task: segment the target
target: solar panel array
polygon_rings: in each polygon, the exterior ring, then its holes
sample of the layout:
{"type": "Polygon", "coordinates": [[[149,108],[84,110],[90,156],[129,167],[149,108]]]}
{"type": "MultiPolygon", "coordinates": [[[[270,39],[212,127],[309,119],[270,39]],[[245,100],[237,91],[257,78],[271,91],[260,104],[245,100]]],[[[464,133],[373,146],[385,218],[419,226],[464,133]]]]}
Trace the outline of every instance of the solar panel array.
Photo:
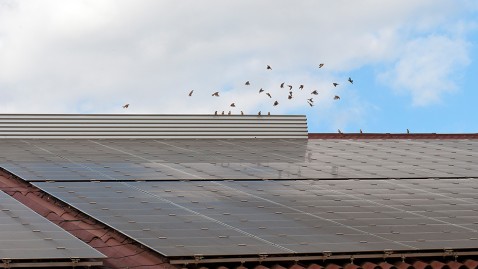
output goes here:
{"type": "Polygon", "coordinates": [[[34,184],[49,193],[166,256],[276,254],[339,252],[361,252],[391,250],[398,251],[441,250],[445,248],[457,249],[478,247],[478,179],[405,179],[401,180],[337,180],[265,181],[111,182],[39,182],[34,184]]]}
{"type": "Polygon", "coordinates": [[[239,180],[262,179],[336,179],[359,178],[411,178],[434,177],[472,177],[478,175],[478,142],[471,140],[373,140],[362,141],[342,140],[313,140],[291,139],[256,140],[149,140],[0,140],[2,151],[0,158],[0,166],[29,181],[60,180],[64,181],[87,180],[191,180],[230,179],[239,180]]]}
{"type": "Polygon", "coordinates": [[[79,259],[101,259],[106,257],[102,254],[52,223],[39,215],[5,193],[0,191],[0,259],[13,260],[32,260],[41,261],[57,259],[66,259],[70,262],[70,258],[75,257],[79,259]]]}
{"type": "Polygon", "coordinates": [[[335,140],[267,139],[162,140],[154,139],[115,140],[107,139],[73,140],[10,139],[0,141],[0,167],[32,183],[78,209],[164,255],[171,257],[202,255],[237,255],[314,253],[327,251],[338,252],[359,252],[382,251],[386,249],[409,251],[450,248],[478,248],[478,200],[478,140],[335,140]]]}

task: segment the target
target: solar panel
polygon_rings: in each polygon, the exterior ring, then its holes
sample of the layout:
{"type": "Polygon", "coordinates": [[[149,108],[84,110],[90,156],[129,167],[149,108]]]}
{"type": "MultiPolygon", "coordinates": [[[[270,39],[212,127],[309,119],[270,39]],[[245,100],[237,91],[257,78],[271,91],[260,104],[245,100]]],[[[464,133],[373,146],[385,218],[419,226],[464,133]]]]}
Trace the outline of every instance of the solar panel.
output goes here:
{"type": "Polygon", "coordinates": [[[0,167],[5,169],[28,181],[43,181],[47,180],[68,181],[100,180],[104,181],[165,180],[214,180],[291,179],[410,178],[451,177],[472,177],[478,175],[478,143],[466,140],[437,141],[431,140],[308,140],[298,139],[212,140],[53,140],[0,140],[2,151],[0,155],[0,167]]]}
{"type": "Polygon", "coordinates": [[[402,251],[441,250],[445,248],[478,248],[478,181],[474,179],[402,179],[398,180],[312,180],[290,181],[183,181],[141,182],[40,182],[33,183],[45,191],[166,256],[172,257],[188,255],[242,255],[266,253],[273,254],[340,252],[362,252],[390,250],[402,251]]]}
{"type": "Polygon", "coordinates": [[[0,258],[4,259],[39,260],[66,259],[70,260],[71,257],[76,257],[80,259],[101,259],[106,257],[102,254],[39,215],[8,195],[0,191],[0,258]]]}

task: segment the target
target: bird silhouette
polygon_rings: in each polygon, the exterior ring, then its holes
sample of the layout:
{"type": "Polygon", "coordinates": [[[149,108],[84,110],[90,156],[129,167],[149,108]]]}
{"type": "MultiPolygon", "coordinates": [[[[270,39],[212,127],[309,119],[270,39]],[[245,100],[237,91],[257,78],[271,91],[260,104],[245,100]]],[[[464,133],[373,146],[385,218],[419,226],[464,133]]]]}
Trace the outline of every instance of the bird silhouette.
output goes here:
{"type": "Polygon", "coordinates": [[[251,82],[247,81],[246,80],[245,85],[250,85],[250,83],[251,82]]]}
{"type": "Polygon", "coordinates": [[[189,96],[193,96],[192,95],[194,91],[195,90],[191,90],[189,93],[189,96]]]}
{"type": "Polygon", "coordinates": [[[324,65],[324,63],[320,63],[319,66],[319,68],[322,68],[324,65]]]}
{"type": "Polygon", "coordinates": [[[221,114],[222,115],[224,115],[225,114],[223,110],[221,114]]]}
{"type": "Polygon", "coordinates": [[[266,93],[266,95],[271,98],[272,98],[270,94],[271,93],[266,93]]]}
{"type": "Polygon", "coordinates": [[[335,87],[339,85],[339,84],[334,82],[333,85],[335,87]]]}
{"type": "Polygon", "coordinates": [[[340,100],[340,97],[337,95],[335,95],[334,98],[334,100],[340,100]]]}
{"type": "Polygon", "coordinates": [[[283,82],[282,84],[281,82],[280,88],[284,88],[284,86],[285,82],[283,82]]]}
{"type": "Polygon", "coordinates": [[[217,117],[218,113],[216,110],[214,114],[215,115],[216,115],[217,117]]]}
{"type": "Polygon", "coordinates": [[[258,116],[261,116],[261,111],[259,111],[258,114],[258,116]]]}
{"type": "Polygon", "coordinates": [[[125,110],[126,109],[129,107],[129,104],[126,104],[122,106],[125,110]]]}
{"type": "Polygon", "coordinates": [[[288,97],[289,100],[293,98],[292,94],[291,96],[290,94],[288,97]]]}
{"type": "Polygon", "coordinates": [[[235,103],[231,103],[230,106],[231,107],[235,107],[235,103]]]}
{"type": "Polygon", "coordinates": [[[244,115],[244,113],[245,112],[241,111],[241,115],[244,115]]]}
{"type": "Polygon", "coordinates": [[[310,98],[306,100],[308,100],[308,101],[313,103],[313,101],[314,103],[313,98],[310,98]]]}
{"type": "Polygon", "coordinates": [[[230,110],[228,113],[228,115],[231,115],[232,114],[230,110]]]}
{"type": "Polygon", "coordinates": [[[214,92],[212,95],[212,96],[219,97],[219,92],[214,92]]]}
{"type": "Polygon", "coordinates": [[[353,79],[352,81],[351,77],[349,77],[348,80],[352,85],[353,83],[353,79]]]}
{"type": "Polygon", "coordinates": [[[287,85],[289,88],[289,90],[292,90],[293,86],[291,85],[287,85]]]}
{"type": "Polygon", "coordinates": [[[361,128],[359,131],[360,131],[360,134],[364,133],[363,132],[361,128]]]}
{"type": "Polygon", "coordinates": [[[271,66],[269,65],[267,65],[267,70],[272,70],[271,66]]]}
{"type": "Polygon", "coordinates": [[[342,134],[342,132],[339,128],[338,130],[338,133],[341,134],[342,134]]]}
{"type": "Polygon", "coordinates": [[[273,104],[273,106],[277,106],[279,104],[278,101],[275,101],[273,104]]]}
{"type": "Polygon", "coordinates": [[[259,91],[259,93],[263,92],[264,90],[261,88],[259,91]]]}
{"type": "Polygon", "coordinates": [[[319,95],[318,94],[317,90],[313,90],[315,91],[311,92],[311,94],[315,95],[319,95]]]}
{"type": "Polygon", "coordinates": [[[270,116],[271,114],[269,111],[267,115],[270,116]]]}
{"type": "Polygon", "coordinates": [[[410,132],[408,128],[406,130],[408,135],[410,132]]]}
{"type": "Polygon", "coordinates": [[[300,85],[299,88],[301,91],[304,87],[304,85],[300,85]]]}
{"type": "Polygon", "coordinates": [[[308,101],[307,103],[308,103],[310,107],[313,107],[315,105],[313,103],[308,101]]]}

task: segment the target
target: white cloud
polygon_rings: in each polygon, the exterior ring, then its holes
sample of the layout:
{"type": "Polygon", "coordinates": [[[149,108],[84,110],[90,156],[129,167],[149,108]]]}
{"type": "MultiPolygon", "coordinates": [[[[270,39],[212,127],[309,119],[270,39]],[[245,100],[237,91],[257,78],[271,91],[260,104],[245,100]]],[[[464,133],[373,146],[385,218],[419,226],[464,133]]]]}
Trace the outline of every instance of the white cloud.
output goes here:
{"type": "MultiPolygon", "coordinates": [[[[310,111],[305,102],[306,92],[295,92],[295,98],[290,102],[277,86],[282,82],[293,84],[296,90],[299,84],[305,84],[307,89],[316,89],[321,92],[313,109],[317,113],[326,112],[329,107],[334,105],[330,98],[334,94],[329,82],[347,79],[341,74],[361,67],[386,61],[415,62],[419,54],[412,53],[421,46],[437,46],[431,58],[455,48],[462,49],[461,42],[443,36],[441,41],[431,38],[411,40],[459,14],[468,1],[459,2],[442,0],[408,1],[384,1],[376,0],[352,1],[254,1],[250,0],[212,1],[151,1],[76,0],[66,1],[45,0],[1,1],[10,5],[0,5],[0,93],[2,97],[0,112],[21,113],[124,113],[121,104],[130,103],[129,113],[212,113],[216,110],[229,110],[229,104],[234,101],[238,106],[234,112],[256,113],[260,110],[281,113],[300,112],[304,106],[310,111]],[[274,93],[281,105],[274,109],[268,99],[256,93],[261,87],[274,93]],[[218,89],[223,97],[215,99],[209,95],[218,89]],[[326,62],[326,68],[317,71],[317,64],[326,62]],[[272,65],[273,71],[264,70],[266,63],[272,65]],[[248,88],[242,84],[248,79],[253,84],[248,88]],[[190,89],[196,90],[192,98],[187,98],[190,89]]],[[[443,75],[448,77],[441,82],[454,81],[449,76],[453,64],[465,65],[466,50],[461,50],[461,56],[454,56],[441,70],[424,63],[428,76],[443,75]]],[[[387,75],[399,79],[396,86],[414,89],[423,86],[422,79],[409,85],[399,72],[406,72],[397,67],[387,75]]],[[[428,93],[432,96],[450,90],[448,86],[428,93]]]]}
{"type": "Polygon", "coordinates": [[[419,106],[429,105],[440,101],[442,96],[447,93],[454,92],[457,88],[457,81],[459,81],[459,74],[470,61],[468,54],[468,44],[464,40],[459,38],[455,39],[441,35],[432,35],[427,37],[419,38],[409,41],[404,47],[398,60],[391,70],[381,74],[380,78],[384,84],[390,85],[397,91],[403,93],[408,93],[412,96],[413,104],[419,106]]]}

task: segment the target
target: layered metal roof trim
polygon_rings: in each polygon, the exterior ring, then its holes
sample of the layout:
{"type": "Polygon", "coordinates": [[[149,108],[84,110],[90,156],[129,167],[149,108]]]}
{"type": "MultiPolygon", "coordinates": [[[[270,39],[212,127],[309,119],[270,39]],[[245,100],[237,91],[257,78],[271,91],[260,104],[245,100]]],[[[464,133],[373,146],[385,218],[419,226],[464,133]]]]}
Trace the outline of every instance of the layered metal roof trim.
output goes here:
{"type": "Polygon", "coordinates": [[[139,138],[146,139],[214,139],[245,138],[249,139],[260,138],[307,138],[308,134],[306,116],[299,115],[178,115],[126,114],[122,115],[116,114],[91,114],[87,115],[73,114],[0,114],[0,138],[33,139],[120,139],[135,139],[139,138]]]}

